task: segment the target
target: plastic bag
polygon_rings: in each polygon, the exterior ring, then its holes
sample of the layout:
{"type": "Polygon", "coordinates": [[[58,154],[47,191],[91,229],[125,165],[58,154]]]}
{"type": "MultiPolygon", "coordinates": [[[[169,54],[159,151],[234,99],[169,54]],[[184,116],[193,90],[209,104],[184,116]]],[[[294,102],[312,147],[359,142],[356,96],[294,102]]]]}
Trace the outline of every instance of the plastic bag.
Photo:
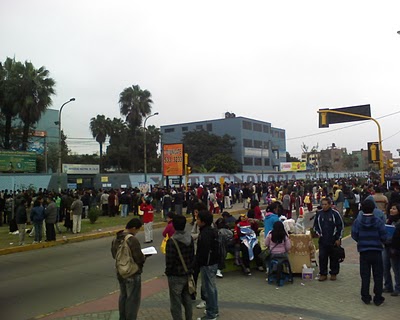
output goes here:
{"type": "Polygon", "coordinates": [[[161,244],[160,249],[163,254],[166,254],[166,245],[169,238],[168,233],[165,238],[163,240],[161,244]]]}

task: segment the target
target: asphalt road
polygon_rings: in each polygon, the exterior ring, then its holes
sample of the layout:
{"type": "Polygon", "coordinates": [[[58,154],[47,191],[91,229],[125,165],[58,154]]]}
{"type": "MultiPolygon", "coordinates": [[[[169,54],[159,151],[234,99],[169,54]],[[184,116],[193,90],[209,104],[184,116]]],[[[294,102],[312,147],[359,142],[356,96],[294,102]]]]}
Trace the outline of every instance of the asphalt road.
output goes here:
{"type": "MultiPolygon", "coordinates": [[[[114,265],[110,250],[112,237],[86,241],[8,255],[0,256],[0,318],[6,320],[25,320],[93,299],[103,297],[109,293],[119,289],[115,274],[114,265]]],[[[165,267],[164,256],[160,253],[149,258],[146,262],[142,276],[143,281],[162,275],[165,267]]],[[[158,251],[162,240],[161,229],[154,229],[154,245],[158,251]]],[[[140,231],[138,238],[144,248],[150,245],[143,244],[144,234],[140,231]]]]}

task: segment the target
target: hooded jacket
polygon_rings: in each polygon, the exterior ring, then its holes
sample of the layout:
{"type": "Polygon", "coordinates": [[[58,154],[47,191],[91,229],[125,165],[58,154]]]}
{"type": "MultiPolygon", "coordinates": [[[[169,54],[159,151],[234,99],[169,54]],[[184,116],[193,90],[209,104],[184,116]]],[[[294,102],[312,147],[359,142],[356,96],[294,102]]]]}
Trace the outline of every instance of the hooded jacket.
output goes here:
{"type": "Polygon", "coordinates": [[[279,220],[279,216],[273,212],[266,212],[264,220],[264,234],[265,238],[266,238],[268,234],[273,228],[273,224],[277,221],[279,220]]]}
{"type": "MultiPolygon", "coordinates": [[[[385,221],[385,215],[383,211],[379,209],[378,208],[375,200],[372,195],[368,196],[367,196],[365,200],[369,200],[373,201],[375,205],[375,210],[374,208],[373,214],[375,217],[380,218],[384,223],[385,221]]],[[[362,216],[364,211],[360,210],[357,218],[362,216]]]]}
{"type": "Polygon", "coordinates": [[[351,235],[353,239],[357,242],[357,246],[358,252],[371,251],[383,251],[383,243],[386,241],[387,235],[384,222],[380,218],[376,217],[373,213],[364,213],[355,220],[352,226],[352,230],[351,235]]]}
{"type": "Polygon", "coordinates": [[[190,233],[189,232],[177,230],[172,237],[173,238],[168,239],[166,246],[166,265],[165,274],[168,276],[185,276],[193,273],[194,255],[194,243],[190,233]],[[178,245],[187,268],[188,272],[185,272],[177,249],[175,243],[172,239],[174,239],[178,245]]]}

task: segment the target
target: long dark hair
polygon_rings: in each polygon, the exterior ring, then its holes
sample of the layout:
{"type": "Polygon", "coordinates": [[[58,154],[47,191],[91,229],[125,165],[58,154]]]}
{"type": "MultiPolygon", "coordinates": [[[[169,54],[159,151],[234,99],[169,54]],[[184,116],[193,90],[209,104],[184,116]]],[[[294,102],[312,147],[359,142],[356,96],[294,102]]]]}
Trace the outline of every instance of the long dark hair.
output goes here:
{"type": "Polygon", "coordinates": [[[287,235],[283,224],[281,221],[277,221],[273,224],[273,228],[271,232],[271,238],[272,242],[276,243],[276,244],[284,242],[287,235]]]}

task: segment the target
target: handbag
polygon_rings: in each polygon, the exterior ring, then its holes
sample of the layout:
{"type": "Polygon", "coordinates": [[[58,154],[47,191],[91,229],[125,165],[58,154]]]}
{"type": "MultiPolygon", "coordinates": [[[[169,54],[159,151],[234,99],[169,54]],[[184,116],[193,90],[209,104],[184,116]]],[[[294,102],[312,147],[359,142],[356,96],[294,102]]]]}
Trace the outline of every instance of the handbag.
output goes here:
{"type": "Polygon", "coordinates": [[[270,249],[267,247],[266,249],[262,250],[258,256],[261,261],[266,261],[270,255],[271,253],[270,249]]]}
{"type": "Polygon", "coordinates": [[[162,241],[162,242],[160,246],[160,251],[164,254],[166,254],[166,245],[169,238],[168,234],[167,234],[162,241]]]}
{"type": "MultiPolygon", "coordinates": [[[[196,284],[194,280],[193,274],[189,274],[191,275],[188,275],[188,288],[189,294],[196,294],[196,284]]],[[[173,242],[174,242],[178,252],[181,262],[185,272],[188,273],[188,270],[185,262],[183,258],[179,247],[175,239],[172,237],[173,242]]]]}
{"type": "Polygon", "coordinates": [[[341,264],[345,259],[345,251],[343,247],[339,245],[340,246],[334,246],[333,249],[333,255],[341,264]]]}

